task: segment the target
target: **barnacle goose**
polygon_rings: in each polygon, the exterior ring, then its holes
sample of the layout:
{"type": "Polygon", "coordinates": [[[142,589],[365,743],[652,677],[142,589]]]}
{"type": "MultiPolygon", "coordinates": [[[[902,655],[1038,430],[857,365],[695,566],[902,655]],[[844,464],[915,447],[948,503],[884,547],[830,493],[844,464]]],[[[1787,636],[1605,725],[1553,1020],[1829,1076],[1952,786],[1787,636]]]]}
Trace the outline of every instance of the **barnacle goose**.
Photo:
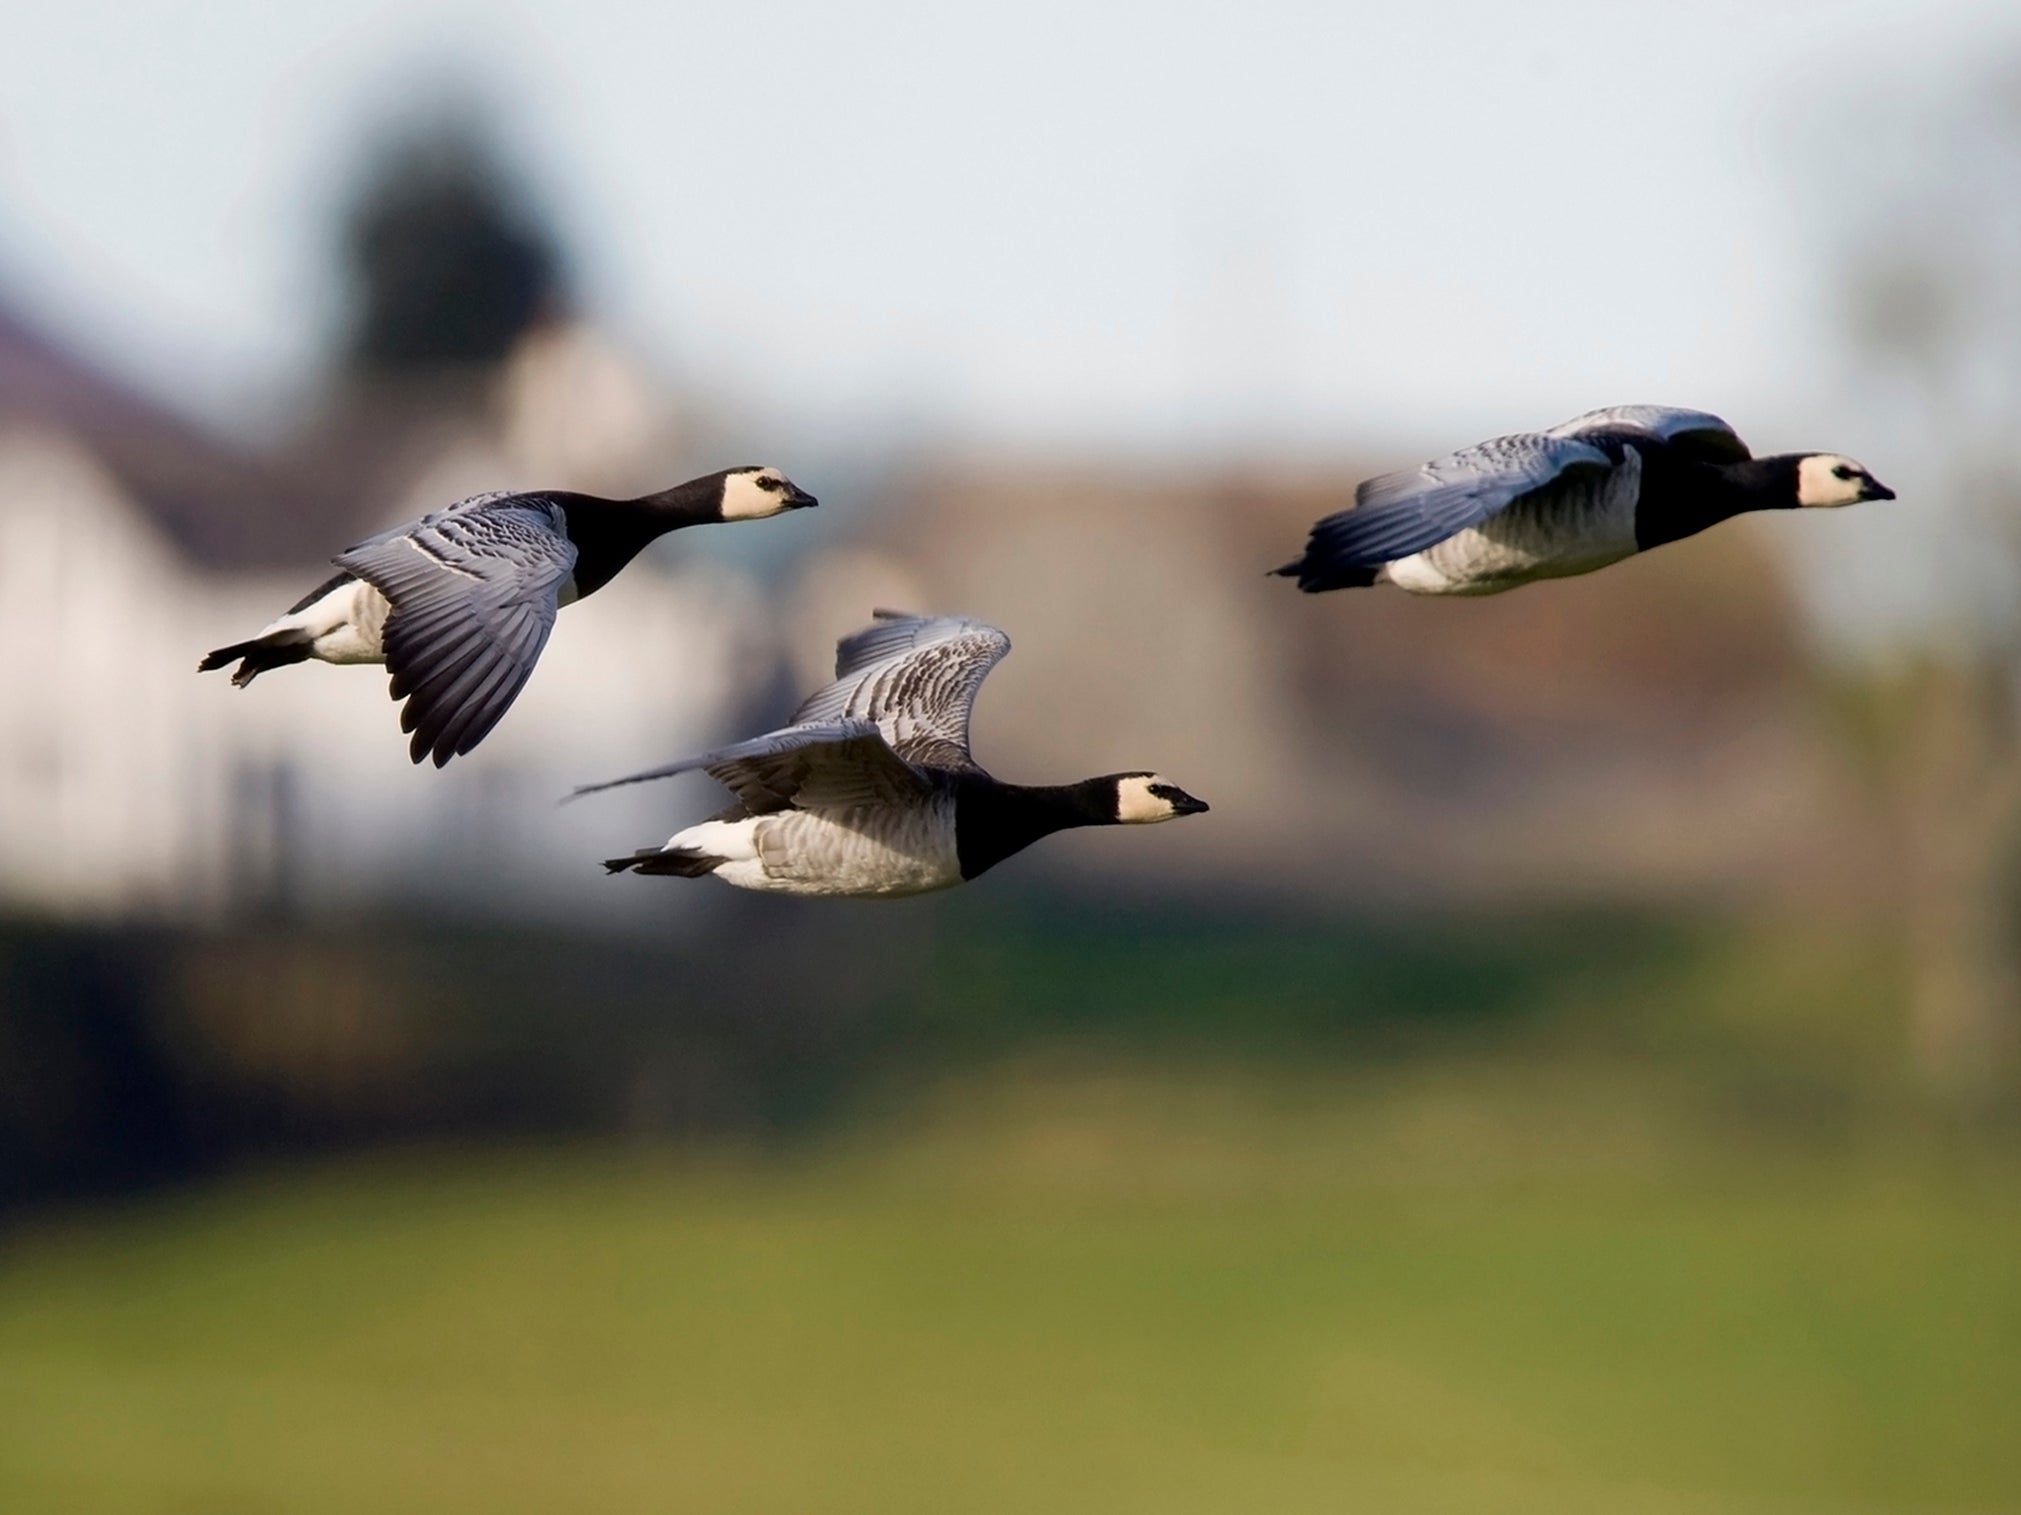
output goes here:
{"type": "Polygon", "coordinates": [[[1356,505],[1316,523],[1303,557],[1276,570],[1309,593],[1388,582],[1414,594],[1483,595],[1542,579],[1584,573],[1701,530],[1743,512],[1761,509],[1840,506],[1895,496],[1862,466],[1838,454],[1802,452],[1755,459],[1730,426],[1708,413],[1650,405],[1630,405],[1595,410],[1542,433],[1521,433],[1486,441],[1414,469],[1369,479],[1357,488],[1356,505]]]}
{"type": "Polygon", "coordinates": [[[430,756],[438,768],[479,744],[514,702],[539,658],[559,607],[596,592],[658,536],[696,524],[757,519],[818,503],[773,467],[722,470],[636,499],[618,500],[561,491],[476,495],[352,547],[333,560],[340,570],[251,639],[212,651],[198,665],[205,672],[239,660],[231,681],[242,688],[264,671],[311,659],[334,663],[383,663],[391,669],[391,697],[406,700],[401,719],[415,764],[430,756]]]}
{"type": "Polygon", "coordinates": [[[576,795],[702,769],[734,792],[738,803],[656,847],[606,862],[608,870],[695,877],[710,874],[741,888],[798,895],[894,897],[944,889],[972,879],[1043,837],[1070,827],[1154,822],[1205,812],[1209,807],[1153,772],[1119,773],[1057,787],[1001,783],[974,763],[969,748],[969,712],[982,681],[1011,646],[1003,631],[974,619],[919,617],[879,610],[874,624],[838,642],[835,682],[808,698],[782,730],[655,769],[576,790],[576,795]]]}

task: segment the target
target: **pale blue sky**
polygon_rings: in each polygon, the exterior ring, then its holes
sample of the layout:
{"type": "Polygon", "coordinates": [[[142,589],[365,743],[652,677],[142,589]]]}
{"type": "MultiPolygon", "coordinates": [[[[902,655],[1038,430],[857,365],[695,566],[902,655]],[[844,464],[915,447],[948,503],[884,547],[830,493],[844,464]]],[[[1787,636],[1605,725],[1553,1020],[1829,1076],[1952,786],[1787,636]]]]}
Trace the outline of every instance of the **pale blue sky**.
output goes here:
{"type": "Polygon", "coordinates": [[[1655,6],[1573,0],[1350,6],[1288,3],[935,5],[519,3],[143,4],[69,0],[10,14],[0,52],[0,269],[64,328],[219,415],[302,383],[328,331],[328,212],[374,125],[455,74],[500,103],[532,177],[566,221],[597,313],[657,363],[762,415],[835,434],[905,423],[994,444],[1315,444],[1401,430],[1429,438],[1547,422],[1591,404],[1648,397],[1716,408],[1773,430],[1830,414],[1832,378],[1819,360],[1818,240],[1792,187],[1817,127],[1904,79],[1923,91],[1982,49],[2021,41],[2021,6],[1961,0],[1760,0],[1655,6]]]}

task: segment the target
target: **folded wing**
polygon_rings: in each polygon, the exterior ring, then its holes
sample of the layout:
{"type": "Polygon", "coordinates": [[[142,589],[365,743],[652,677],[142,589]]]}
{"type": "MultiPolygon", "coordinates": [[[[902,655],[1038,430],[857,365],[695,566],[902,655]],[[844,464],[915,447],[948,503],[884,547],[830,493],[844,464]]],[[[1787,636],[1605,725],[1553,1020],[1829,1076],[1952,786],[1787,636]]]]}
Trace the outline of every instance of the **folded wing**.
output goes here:
{"type": "Polygon", "coordinates": [[[1581,437],[1518,433],[1484,442],[1412,469],[1366,480],[1357,489],[1357,506],[1322,519],[1312,529],[1304,557],[1275,571],[1299,579],[1301,589],[1335,588],[1385,564],[1409,556],[1487,520],[1520,499],[1558,485],[1574,474],[1605,471],[1614,465],[1606,451],[1581,437]]]}
{"type": "Polygon", "coordinates": [[[1639,404],[1603,408],[1588,412],[1551,429],[1548,436],[1581,439],[1645,436],[1666,443],[1681,455],[1695,461],[1710,463],[1743,462],[1752,456],[1747,446],[1724,420],[1707,412],[1655,405],[1639,404]]]}

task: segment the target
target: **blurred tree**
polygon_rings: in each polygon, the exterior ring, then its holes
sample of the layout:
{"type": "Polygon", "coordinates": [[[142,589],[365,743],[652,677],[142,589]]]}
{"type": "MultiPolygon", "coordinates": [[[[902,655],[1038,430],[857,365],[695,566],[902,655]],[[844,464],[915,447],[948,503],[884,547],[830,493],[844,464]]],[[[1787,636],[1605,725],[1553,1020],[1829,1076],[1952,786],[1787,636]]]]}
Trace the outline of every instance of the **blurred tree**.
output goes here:
{"type": "Polygon", "coordinates": [[[463,110],[436,117],[390,140],[371,165],[343,224],[343,254],[352,310],[347,356],[351,368],[363,377],[380,378],[441,368],[487,366],[503,360],[526,330],[562,300],[564,281],[558,249],[549,225],[503,168],[500,154],[475,111],[463,110]]]}
{"type": "Polygon", "coordinates": [[[1900,181],[1884,194],[1849,197],[1876,218],[1855,233],[1844,293],[1849,330],[1878,381],[1897,386],[1895,414],[1912,427],[1942,489],[1924,533],[1930,553],[1923,566],[1944,609],[1932,624],[1929,654],[1873,683],[1866,730],[1903,837],[1913,1045],[1925,1079],[1953,1095],[1985,1094],[2000,1085],[2021,1043],[2021,895],[2014,866],[2021,853],[2021,469],[2011,440],[2021,428],[2021,67],[2011,63],[1915,119],[1886,127],[1900,181]]]}

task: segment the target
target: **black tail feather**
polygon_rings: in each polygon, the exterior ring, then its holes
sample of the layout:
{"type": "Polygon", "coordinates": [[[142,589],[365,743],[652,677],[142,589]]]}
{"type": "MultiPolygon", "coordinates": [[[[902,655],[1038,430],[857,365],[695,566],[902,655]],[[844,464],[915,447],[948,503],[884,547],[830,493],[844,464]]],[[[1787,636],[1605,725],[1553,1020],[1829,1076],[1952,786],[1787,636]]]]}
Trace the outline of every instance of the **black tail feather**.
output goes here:
{"type": "Polygon", "coordinates": [[[1296,577],[1300,589],[1308,594],[1346,588],[1371,587],[1377,583],[1381,568],[1361,565],[1329,565],[1309,555],[1271,571],[1271,576],[1296,577]]]}
{"type": "Polygon", "coordinates": [[[261,672],[307,660],[311,657],[311,644],[306,641],[270,643],[255,639],[214,650],[206,655],[197,666],[200,672],[214,671],[235,660],[239,660],[239,666],[232,675],[232,683],[240,688],[246,686],[261,672]]]}
{"type": "Polygon", "coordinates": [[[209,653],[199,662],[198,671],[205,672],[217,670],[233,660],[245,657],[257,649],[259,644],[251,641],[223,647],[209,653]]]}
{"type": "Polygon", "coordinates": [[[610,874],[631,871],[644,875],[662,875],[686,877],[701,877],[711,873],[727,859],[690,848],[671,849],[645,848],[629,857],[605,860],[604,865],[610,874]]]}

